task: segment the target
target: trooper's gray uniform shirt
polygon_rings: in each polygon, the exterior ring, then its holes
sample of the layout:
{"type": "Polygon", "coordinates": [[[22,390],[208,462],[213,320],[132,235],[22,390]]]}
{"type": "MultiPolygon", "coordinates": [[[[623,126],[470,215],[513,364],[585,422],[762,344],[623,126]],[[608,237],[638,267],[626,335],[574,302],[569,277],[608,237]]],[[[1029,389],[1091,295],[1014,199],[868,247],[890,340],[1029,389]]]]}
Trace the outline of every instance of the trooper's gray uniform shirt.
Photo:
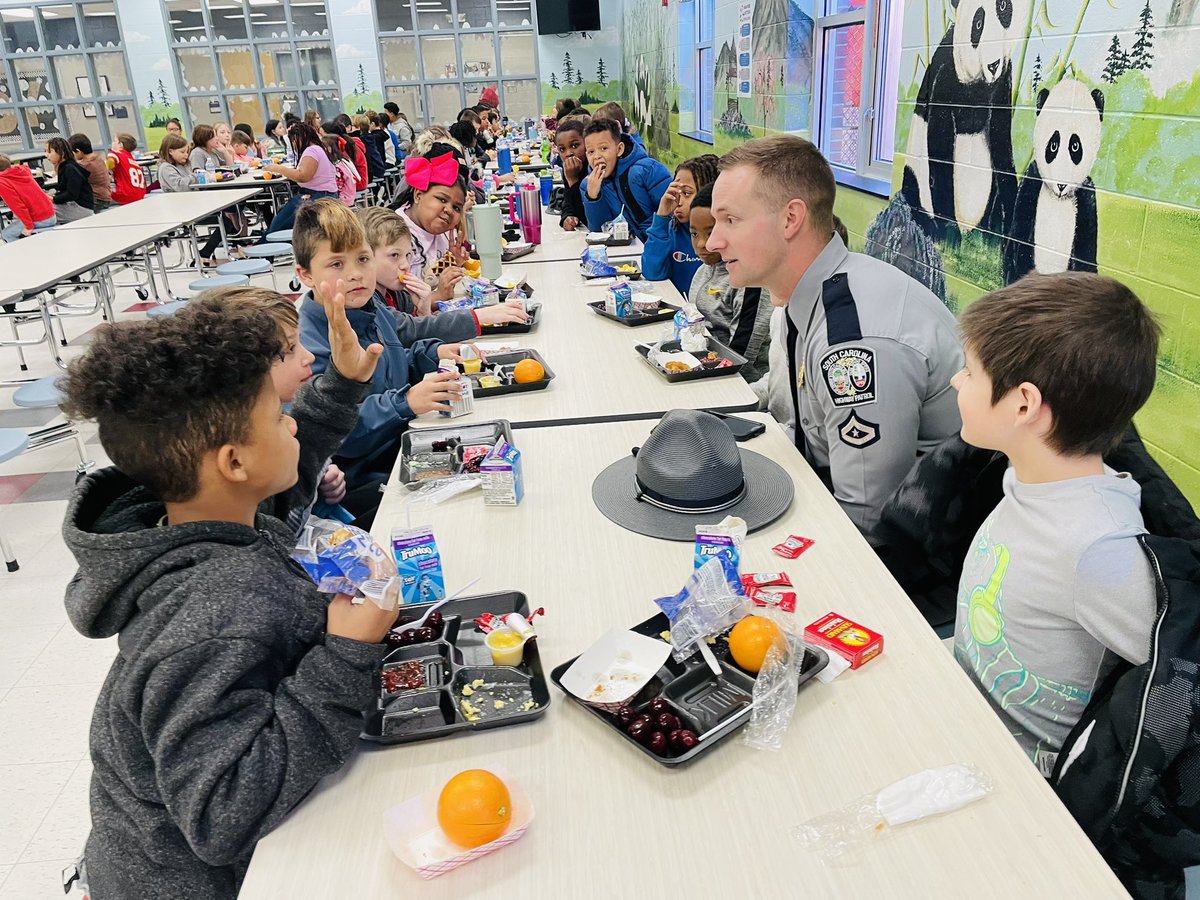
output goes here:
{"type": "Polygon", "coordinates": [[[919,455],[960,430],[961,422],[951,378],[962,367],[964,359],[955,317],[932,292],[895,267],[866,255],[849,252],[836,234],[798,282],[787,307],[788,379],[796,412],[794,441],[829,485],[847,515],[872,543],[883,503],[899,485],[919,455]]]}

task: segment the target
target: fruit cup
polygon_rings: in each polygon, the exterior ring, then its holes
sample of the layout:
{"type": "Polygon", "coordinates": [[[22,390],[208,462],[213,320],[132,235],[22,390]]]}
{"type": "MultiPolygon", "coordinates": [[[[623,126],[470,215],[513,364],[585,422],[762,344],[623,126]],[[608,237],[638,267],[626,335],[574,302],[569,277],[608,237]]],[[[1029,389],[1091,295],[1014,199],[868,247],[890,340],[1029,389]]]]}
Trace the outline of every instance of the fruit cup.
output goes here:
{"type": "Polygon", "coordinates": [[[517,666],[521,664],[524,654],[524,646],[528,638],[522,636],[512,629],[506,627],[493,630],[486,636],[485,643],[492,657],[493,664],[497,666],[517,666]]]}

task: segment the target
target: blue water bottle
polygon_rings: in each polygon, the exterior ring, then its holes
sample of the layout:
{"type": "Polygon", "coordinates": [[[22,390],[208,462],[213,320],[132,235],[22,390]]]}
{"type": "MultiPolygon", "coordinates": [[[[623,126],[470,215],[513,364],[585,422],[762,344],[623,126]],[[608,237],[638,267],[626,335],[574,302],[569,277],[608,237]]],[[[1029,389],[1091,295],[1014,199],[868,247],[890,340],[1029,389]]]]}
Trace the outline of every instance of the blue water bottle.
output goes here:
{"type": "Polygon", "coordinates": [[[512,154],[508,141],[502,141],[497,152],[497,168],[500,175],[512,173],[512,154]]]}
{"type": "Polygon", "coordinates": [[[554,181],[552,173],[544,172],[540,176],[540,184],[541,202],[543,206],[548,206],[550,202],[550,197],[552,190],[554,181]]]}

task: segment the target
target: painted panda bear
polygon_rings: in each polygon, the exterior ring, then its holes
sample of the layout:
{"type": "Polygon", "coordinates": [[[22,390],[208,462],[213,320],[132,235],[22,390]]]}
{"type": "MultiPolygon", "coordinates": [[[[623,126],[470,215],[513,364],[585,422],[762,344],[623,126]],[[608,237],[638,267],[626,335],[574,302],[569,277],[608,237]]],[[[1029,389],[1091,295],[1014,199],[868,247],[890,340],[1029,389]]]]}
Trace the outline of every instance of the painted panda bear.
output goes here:
{"type": "Polygon", "coordinates": [[[1007,233],[1017,188],[1011,141],[1012,101],[1012,48],[1023,36],[1025,16],[1017,12],[1018,0],[952,0],[956,17],[932,57],[923,77],[912,118],[901,191],[919,223],[934,239],[947,236],[950,223],[957,222],[960,233],[980,228],[999,234],[1007,233]]]}
{"type": "Polygon", "coordinates": [[[1097,209],[1094,186],[1089,174],[1097,158],[1101,136],[1104,102],[1103,93],[1074,80],[1062,80],[1053,89],[1039,91],[1033,139],[1034,154],[1019,187],[1013,225],[1005,248],[1003,274],[1007,284],[1034,270],[1044,274],[1066,271],[1097,272],[1097,209]]]}

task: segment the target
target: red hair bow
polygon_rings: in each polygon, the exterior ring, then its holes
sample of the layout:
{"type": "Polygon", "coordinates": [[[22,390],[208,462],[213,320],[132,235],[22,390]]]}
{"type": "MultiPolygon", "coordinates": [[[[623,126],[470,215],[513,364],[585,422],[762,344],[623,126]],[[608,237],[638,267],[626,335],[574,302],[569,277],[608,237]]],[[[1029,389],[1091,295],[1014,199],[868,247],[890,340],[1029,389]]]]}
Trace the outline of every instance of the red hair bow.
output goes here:
{"type": "Polygon", "coordinates": [[[431,159],[420,157],[410,157],[405,160],[405,177],[408,184],[415,189],[425,191],[429,189],[430,184],[453,186],[459,178],[459,165],[451,152],[431,159]]]}

